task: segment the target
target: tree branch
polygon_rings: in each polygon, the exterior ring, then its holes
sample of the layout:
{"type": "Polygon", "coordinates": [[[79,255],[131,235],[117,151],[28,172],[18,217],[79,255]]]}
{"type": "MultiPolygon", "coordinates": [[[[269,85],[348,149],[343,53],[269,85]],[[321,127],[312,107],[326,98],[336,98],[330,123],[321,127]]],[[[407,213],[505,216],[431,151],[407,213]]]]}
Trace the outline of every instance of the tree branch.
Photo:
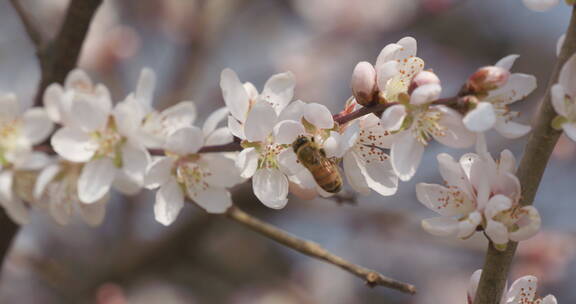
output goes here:
{"type": "MultiPolygon", "coordinates": [[[[565,41],[550,78],[546,92],[541,102],[534,128],[526,146],[524,154],[519,166],[517,174],[521,184],[522,192],[521,205],[532,205],[552,151],[561,133],[551,127],[551,122],[557,115],[551,104],[550,88],[557,82],[561,68],[564,64],[576,50],[576,8],[572,7],[572,14],[565,41]]],[[[486,256],[482,274],[475,299],[474,304],[490,304],[497,303],[503,291],[509,269],[518,243],[511,242],[503,253],[495,249],[492,243],[490,243],[486,256]]]]}
{"type": "Polygon", "coordinates": [[[28,35],[30,39],[36,48],[37,51],[41,49],[42,45],[42,36],[28,16],[18,0],[10,0],[13,7],[19,16],[24,27],[24,28],[28,35]]]}
{"type": "Polygon", "coordinates": [[[411,294],[416,294],[416,288],[412,285],[389,278],[377,272],[352,263],[342,258],[331,253],[316,243],[306,240],[298,238],[280,229],[253,217],[237,207],[233,206],[227,211],[226,215],[231,219],[266,237],[311,257],[322,260],[339,267],[364,280],[368,286],[372,287],[377,286],[383,286],[403,292],[411,294]]]}
{"type": "Polygon", "coordinates": [[[64,21],[58,34],[55,39],[42,49],[38,53],[41,66],[41,80],[36,97],[35,104],[41,106],[43,93],[49,84],[57,82],[63,83],[68,73],[77,66],[78,61],[84,41],[89,29],[92,19],[103,0],[72,0],[67,11],[64,21]]]}

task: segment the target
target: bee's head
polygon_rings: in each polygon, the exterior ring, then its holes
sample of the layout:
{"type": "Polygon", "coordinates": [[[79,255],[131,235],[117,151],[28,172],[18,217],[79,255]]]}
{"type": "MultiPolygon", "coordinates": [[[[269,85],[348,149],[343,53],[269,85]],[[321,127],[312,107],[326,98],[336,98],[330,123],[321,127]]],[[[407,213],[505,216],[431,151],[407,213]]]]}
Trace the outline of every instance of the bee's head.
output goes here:
{"type": "Polygon", "coordinates": [[[308,137],[304,136],[300,135],[302,136],[298,136],[298,138],[292,144],[294,152],[296,152],[300,149],[299,148],[306,144],[310,142],[310,140],[308,137]]]}

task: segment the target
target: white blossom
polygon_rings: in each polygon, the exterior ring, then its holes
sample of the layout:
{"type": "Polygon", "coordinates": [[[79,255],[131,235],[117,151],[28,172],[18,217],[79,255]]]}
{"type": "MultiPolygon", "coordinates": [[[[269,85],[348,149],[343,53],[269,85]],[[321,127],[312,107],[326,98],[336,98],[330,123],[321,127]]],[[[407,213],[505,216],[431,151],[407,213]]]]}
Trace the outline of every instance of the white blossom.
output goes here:
{"type": "Polygon", "coordinates": [[[553,126],[564,131],[567,136],[574,141],[576,141],[576,71],[576,55],[572,55],[568,61],[564,65],[561,70],[558,81],[551,89],[551,99],[553,107],[559,116],[553,121],[553,126]]]}
{"type": "Polygon", "coordinates": [[[548,10],[557,5],[558,5],[559,1],[560,0],[522,0],[525,6],[529,8],[531,10],[538,12],[543,12],[548,10]]]}
{"type": "MultiPolygon", "coordinates": [[[[536,87],[536,78],[532,75],[517,73],[511,73],[505,84],[495,89],[491,90],[484,96],[479,96],[479,101],[475,106],[475,108],[467,113],[463,120],[466,127],[473,132],[484,132],[493,128],[506,138],[517,138],[525,135],[532,130],[530,126],[521,124],[511,120],[520,114],[509,109],[509,105],[515,102],[523,99],[533,91],[536,87]]],[[[509,71],[519,55],[510,55],[503,58],[494,65],[497,67],[509,71]]]]}

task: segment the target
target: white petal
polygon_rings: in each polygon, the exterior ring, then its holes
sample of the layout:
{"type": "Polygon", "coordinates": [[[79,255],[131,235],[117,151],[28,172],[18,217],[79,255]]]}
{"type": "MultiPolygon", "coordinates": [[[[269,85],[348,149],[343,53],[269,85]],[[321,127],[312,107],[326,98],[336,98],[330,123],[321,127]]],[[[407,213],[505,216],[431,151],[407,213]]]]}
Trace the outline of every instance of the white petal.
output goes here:
{"type": "Polygon", "coordinates": [[[556,46],[556,56],[559,57],[562,50],[565,41],[566,35],[565,33],[558,38],[556,46]]]}
{"type": "Polygon", "coordinates": [[[558,4],[559,0],[523,0],[523,3],[530,9],[537,12],[542,12],[546,11],[550,9],[558,4]]]}
{"type": "Polygon", "coordinates": [[[384,130],[389,131],[395,131],[401,129],[402,125],[407,114],[406,109],[404,105],[393,105],[385,110],[382,115],[381,122],[381,126],[384,130]]]}
{"type": "Polygon", "coordinates": [[[252,102],[257,100],[258,96],[260,95],[256,87],[250,82],[245,82],[243,85],[247,93],[249,98],[252,102]]]}
{"type": "Polygon", "coordinates": [[[83,98],[79,99],[75,99],[71,106],[72,119],[73,119],[75,125],[80,127],[83,131],[94,131],[105,127],[111,113],[111,108],[109,104],[100,102],[101,101],[93,98],[83,98]]]}
{"type": "Polygon", "coordinates": [[[440,236],[448,236],[455,235],[458,230],[458,222],[456,219],[448,217],[438,217],[434,218],[424,219],[421,224],[423,229],[429,233],[433,235],[440,236]]]}
{"type": "Polygon", "coordinates": [[[117,129],[119,133],[125,136],[132,137],[141,132],[147,134],[142,125],[144,119],[147,118],[145,122],[146,126],[148,127],[154,123],[156,123],[155,116],[149,118],[145,116],[149,114],[149,111],[145,109],[140,102],[131,95],[130,95],[123,101],[118,103],[114,108],[113,113],[117,129]]]}
{"type": "Polygon", "coordinates": [[[511,151],[506,149],[507,150],[503,150],[500,154],[500,158],[498,166],[500,172],[507,172],[513,174],[516,170],[516,159],[512,152],[511,151]]]}
{"type": "Polygon", "coordinates": [[[161,115],[163,119],[163,123],[168,127],[170,131],[184,127],[192,126],[197,116],[197,112],[195,103],[191,101],[182,101],[162,111],[161,115]]]}
{"type": "Polygon", "coordinates": [[[207,154],[202,156],[202,165],[206,167],[211,174],[207,176],[203,179],[209,184],[218,188],[231,187],[241,182],[242,181],[239,170],[237,169],[233,160],[222,155],[216,154],[207,154]]]}
{"type": "Polygon", "coordinates": [[[507,244],[509,239],[508,238],[508,231],[506,227],[506,226],[499,222],[492,220],[488,220],[487,225],[486,229],[485,227],[485,232],[492,242],[498,245],[500,245],[507,244]]]}
{"type": "Polygon", "coordinates": [[[98,146],[87,133],[75,128],[64,127],[56,131],[56,132],[51,138],[51,145],[58,154],[65,159],[74,162],[86,162],[93,156],[98,146]]]}
{"type": "Polygon", "coordinates": [[[78,181],[78,191],[79,199],[84,203],[93,203],[103,198],[105,194],[109,192],[111,186],[116,174],[116,168],[113,163],[112,159],[105,157],[104,158],[96,159],[87,163],[84,167],[78,181]]]}
{"type": "Polygon", "coordinates": [[[142,68],[137,85],[135,93],[135,97],[149,106],[152,104],[153,94],[156,84],[156,75],[154,71],[149,68],[142,68]]]}
{"type": "Polygon", "coordinates": [[[167,182],[172,175],[172,171],[174,163],[173,159],[169,157],[158,157],[152,161],[147,169],[146,174],[144,180],[144,186],[148,189],[152,189],[160,187],[163,184],[167,182]]]}
{"type": "Polygon", "coordinates": [[[330,129],[333,127],[334,123],[333,117],[330,111],[326,106],[316,103],[310,103],[306,105],[304,114],[304,118],[313,125],[317,128],[322,129],[330,129]]]}
{"type": "Polygon", "coordinates": [[[485,213],[486,217],[490,219],[494,218],[497,214],[501,212],[509,209],[512,207],[512,203],[511,199],[503,195],[496,195],[490,199],[487,206],[486,205],[485,213]]]}
{"type": "Polygon", "coordinates": [[[288,105],[280,114],[277,121],[291,120],[296,121],[300,121],[304,114],[307,104],[300,100],[296,100],[288,105]]]}
{"type": "Polygon", "coordinates": [[[47,139],[52,132],[54,126],[46,111],[42,108],[33,108],[26,111],[23,116],[23,130],[24,134],[31,144],[35,145],[40,143],[47,139]]]}
{"type": "Polygon", "coordinates": [[[209,146],[212,145],[221,145],[229,143],[233,141],[234,139],[230,129],[223,127],[224,128],[219,128],[210,133],[206,138],[205,143],[205,145],[209,146]]]}
{"type": "Polygon", "coordinates": [[[509,120],[502,119],[498,119],[494,127],[500,134],[506,138],[515,139],[523,136],[527,134],[531,131],[531,126],[522,124],[509,120]]]}
{"type": "Polygon", "coordinates": [[[276,169],[266,169],[257,170],[252,179],[254,193],[259,200],[265,205],[270,208],[277,209],[281,209],[286,205],[287,201],[288,188],[289,186],[288,180],[285,175],[276,169]]]}
{"type": "Polygon", "coordinates": [[[519,57],[519,55],[515,54],[511,54],[513,55],[509,55],[499,60],[495,65],[495,66],[500,67],[509,71],[510,71],[514,63],[519,57]]]}
{"type": "Polygon", "coordinates": [[[371,148],[371,150],[364,158],[366,164],[364,173],[369,187],[381,195],[386,196],[394,195],[396,193],[398,186],[398,178],[392,167],[389,157],[387,155],[377,148],[371,148]]]}
{"type": "Polygon", "coordinates": [[[292,144],[296,140],[298,136],[305,134],[305,130],[303,125],[297,121],[287,120],[278,123],[274,128],[274,134],[275,142],[279,144],[292,144]]]}
{"type": "Polygon", "coordinates": [[[441,93],[442,89],[439,84],[426,84],[428,85],[423,85],[416,88],[412,93],[410,97],[410,104],[419,105],[426,104],[438,99],[441,93]]]}
{"type": "Polygon", "coordinates": [[[511,74],[506,84],[498,89],[490,91],[488,96],[485,100],[495,100],[499,102],[503,102],[505,104],[509,104],[519,100],[523,99],[535,90],[537,86],[537,82],[536,78],[532,75],[523,74],[519,73],[511,74]]]}
{"type": "Polygon", "coordinates": [[[117,170],[115,177],[112,184],[112,188],[125,195],[131,196],[139,193],[142,187],[142,180],[137,180],[127,175],[125,171],[117,170]]]}
{"type": "Polygon", "coordinates": [[[287,148],[280,152],[277,157],[278,162],[281,170],[288,175],[294,175],[299,173],[299,171],[306,170],[298,161],[297,157],[295,153],[292,148],[287,148]]]}
{"type": "Polygon", "coordinates": [[[532,237],[539,232],[541,224],[541,219],[539,213],[535,207],[531,206],[526,206],[521,209],[527,213],[518,221],[519,226],[518,230],[514,231],[510,233],[510,239],[517,242],[522,241],[528,239],[532,237]]]}
{"type": "Polygon", "coordinates": [[[277,121],[277,116],[275,111],[269,103],[265,102],[259,102],[254,105],[248,114],[246,121],[244,125],[244,133],[248,141],[255,142],[264,141],[266,138],[272,131],[277,121]]]}
{"type": "Polygon", "coordinates": [[[48,115],[53,121],[58,123],[61,122],[62,118],[65,114],[62,113],[63,109],[63,103],[62,99],[64,98],[64,93],[63,89],[61,85],[57,83],[53,83],[47,87],[44,93],[43,97],[43,101],[44,107],[48,115]]]}
{"type": "Polygon", "coordinates": [[[184,205],[184,196],[181,189],[179,185],[174,178],[167,183],[161,186],[156,195],[156,201],[154,207],[154,213],[156,221],[166,226],[172,224],[177,217],[184,205]]]}
{"type": "Polygon", "coordinates": [[[476,135],[472,132],[471,132],[464,126],[462,117],[459,112],[444,106],[435,106],[434,108],[441,112],[442,115],[438,123],[445,129],[442,136],[440,136],[433,134],[435,140],[447,146],[454,148],[466,148],[471,146],[475,143],[476,135]]]}
{"type": "Polygon", "coordinates": [[[445,153],[440,153],[437,157],[439,171],[443,179],[447,185],[455,187],[464,192],[471,197],[473,194],[473,190],[471,186],[466,173],[459,162],[457,162],[449,155],[445,153]]]}
{"type": "Polygon", "coordinates": [[[227,119],[229,129],[233,135],[241,139],[245,139],[244,130],[243,131],[243,126],[237,119],[232,116],[228,116],[228,121],[227,119]]]}
{"type": "Polygon", "coordinates": [[[377,66],[377,85],[379,89],[381,92],[385,92],[387,87],[388,81],[398,74],[399,70],[398,69],[398,62],[396,61],[389,61],[379,66],[377,66]]]}
{"type": "Polygon", "coordinates": [[[468,299],[468,304],[472,304],[472,302],[471,302],[475,297],[479,283],[481,277],[482,271],[482,269],[477,269],[472,275],[470,279],[469,285],[467,293],[468,299]]]}
{"type": "Polygon", "coordinates": [[[387,45],[382,49],[377,58],[375,66],[377,68],[383,64],[390,61],[397,59],[396,53],[397,54],[403,48],[402,46],[396,43],[392,43],[387,45]]]}
{"type": "Polygon", "coordinates": [[[122,171],[131,179],[138,185],[142,186],[146,170],[151,160],[150,156],[147,149],[134,145],[130,143],[127,143],[122,146],[121,150],[122,156],[122,171]]]}
{"type": "Polygon", "coordinates": [[[362,163],[359,159],[353,152],[349,152],[344,155],[343,162],[343,166],[346,177],[348,181],[354,190],[364,195],[370,194],[370,189],[367,182],[365,177],[362,173],[362,168],[361,170],[362,163]]]}
{"type": "Polygon", "coordinates": [[[183,155],[195,153],[202,147],[204,142],[204,138],[202,130],[194,126],[184,127],[177,130],[169,135],[166,144],[165,149],[169,151],[173,152],[179,155],[183,155]]]}
{"type": "Polygon", "coordinates": [[[94,227],[99,226],[103,221],[105,217],[106,213],[106,207],[109,200],[109,195],[107,195],[98,201],[92,204],[77,204],[76,206],[78,207],[80,215],[87,224],[94,227]]]}
{"type": "Polygon", "coordinates": [[[254,148],[246,148],[239,153],[236,162],[236,167],[241,171],[241,177],[245,178],[249,178],[253,176],[257,169],[258,168],[259,154],[254,148]]]}
{"type": "Polygon", "coordinates": [[[410,132],[410,130],[404,131],[398,137],[396,142],[391,146],[391,155],[392,165],[399,178],[403,181],[408,181],[414,176],[422,158],[425,147],[414,138],[410,132]]]}
{"type": "Polygon", "coordinates": [[[562,127],[564,132],[568,137],[574,141],[576,141],[576,123],[566,123],[562,125],[562,127]]]}
{"type": "Polygon", "coordinates": [[[556,304],[558,303],[556,298],[552,295],[548,295],[542,299],[542,304],[556,304]]]}
{"type": "Polygon", "coordinates": [[[401,54],[401,58],[404,58],[412,56],[416,56],[417,50],[417,43],[416,39],[410,36],[405,36],[396,43],[402,46],[401,54]]]}
{"type": "Polygon", "coordinates": [[[567,97],[563,87],[559,84],[556,84],[552,86],[551,91],[551,101],[554,108],[557,113],[558,114],[562,116],[567,116],[569,111],[568,111],[567,107],[566,102],[567,97]]]}
{"type": "Polygon", "coordinates": [[[508,293],[507,303],[520,303],[532,303],[535,297],[537,288],[538,279],[534,276],[528,275],[529,276],[524,276],[516,280],[511,286],[508,293]]]}
{"type": "Polygon", "coordinates": [[[261,100],[265,100],[271,104],[278,115],[288,104],[292,100],[295,84],[294,76],[290,71],[285,73],[277,74],[272,76],[266,83],[262,92],[260,96],[261,100]]]}
{"type": "Polygon", "coordinates": [[[209,213],[219,214],[224,213],[232,206],[232,202],[230,194],[227,190],[219,188],[209,187],[207,189],[199,191],[192,199],[197,204],[209,213]]]}
{"type": "Polygon", "coordinates": [[[0,120],[12,120],[20,116],[20,108],[19,103],[17,97],[13,93],[5,94],[0,97],[0,109],[3,109],[0,112],[0,120]]]}
{"type": "Polygon", "coordinates": [[[496,115],[494,111],[494,108],[491,103],[487,102],[480,102],[473,110],[467,113],[463,120],[464,125],[471,131],[476,132],[484,132],[492,128],[496,122],[496,115]]]}
{"type": "Polygon", "coordinates": [[[205,121],[202,128],[204,134],[207,135],[213,132],[222,121],[228,117],[229,113],[230,113],[228,108],[224,107],[223,107],[211,113],[205,121]]]}
{"type": "Polygon", "coordinates": [[[15,199],[13,189],[13,185],[14,175],[12,171],[4,170],[6,171],[0,171],[0,202],[4,203],[9,202],[15,199]]]}
{"type": "Polygon", "coordinates": [[[42,170],[38,176],[34,185],[33,196],[36,199],[40,199],[44,193],[48,185],[60,171],[60,166],[56,164],[49,166],[42,170]]]}
{"type": "Polygon", "coordinates": [[[64,85],[66,89],[73,89],[82,91],[93,87],[93,84],[90,78],[83,70],[77,68],[69,72],[65,80],[65,85],[64,85]]]}
{"type": "Polygon", "coordinates": [[[342,157],[346,150],[342,151],[340,149],[340,144],[342,140],[342,135],[339,133],[334,131],[330,131],[330,136],[325,140],[323,144],[323,148],[328,158],[329,157],[342,157]]]}
{"type": "Polygon", "coordinates": [[[233,70],[229,69],[224,69],[221,74],[220,85],[225,103],[228,108],[233,116],[238,120],[242,122],[246,121],[246,116],[248,112],[249,106],[249,97],[243,85],[240,81],[237,75],[233,70]]]}
{"type": "Polygon", "coordinates": [[[418,200],[425,206],[431,210],[436,212],[441,215],[446,216],[450,216],[461,215],[471,211],[471,202],[469,201],[460,202],[456,196],[452,194],[452,190],[441,185],[435,184],[420,183],[416,185],[416,192],[418,200]]]}
{"type": "Polygon", "coordinates": [[[482,216],[479,211],[475,211],[471,213],[470,213],[466,219],[462,220],[459,221],[459,230],[457,236],[457,237],[462,238],[464,239],[469,237],[476,231],[477,227],[481,224],[482,220],[482,216]]]}
{"type": "Polygon", "coordinates": [[[20,170],[39,170],[51,163],[50,157],[46,154],[42,152],[33,152],[22,156],[26,157],[19,158],[17,162],[14,162],[14,168],[20,170]]]}

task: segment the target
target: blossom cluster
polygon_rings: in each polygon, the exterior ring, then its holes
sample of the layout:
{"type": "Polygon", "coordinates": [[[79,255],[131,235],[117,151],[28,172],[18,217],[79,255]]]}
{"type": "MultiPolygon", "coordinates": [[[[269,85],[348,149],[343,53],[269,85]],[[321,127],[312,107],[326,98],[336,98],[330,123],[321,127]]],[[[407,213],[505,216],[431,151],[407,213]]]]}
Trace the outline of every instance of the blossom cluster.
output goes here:
{"type": "MultiPolygon", "coordinates": [[[[5,95],[1,100],[0,135],[0,203],[18,223],[26,223],[29,207],[46,207],[59,223],[66,224],[75,211],[89,224],[97,225],[103,220],[111,189],[130,195],[138,193],[143,188],[156,190],[154,212],[157,222],[168,225],[174,221],[188,199],[210,213],[224,213],[233,203],[228,189],[251,178],[255,196],[266,206],[277,210],[287,205],[289,193],[305,199],[335,196],[344,186],[344,179],[357,193],[368,194],[372,191],[384,196],[395,195],[400,181],[408,181],[415,175],[426,147],[434,140],[451,148],[470,148],[476,143],[478,154],[466,154],[458,163],[447,154],[438,155],[440,171],[448,186],[420,184],[416,188],[419,201],[443,217],[423,221],[424,228],[433,234],[466,237],[482,229],[498,245],[529,238],[539,229],[540,218],[535,208],[519,205],[520,185],[514,174],[514,156],[508,151],[503,151],[500,161],[493,160],[485,147],[483,132],[494,129],[507,138],[517,138],[529,133],[530,127],[512,121],[519,114],[509,109],[510,104],[524,98],[536,88],[536,79],[530,75],[509,72],[518,55],[507,56],[494,65],[480,68],[469,77],[456,97],[440,98],[442,87],[438,76],[425,68],[425,61],[417,55],[417,41],[409,36],[384,47],[374,63],[360,62],[353,71],[351,85],[353,95],[338,114],[334,115],[322,104],[294,99],[295,79],[291,72],[272,75],[260,92],[251,82],[243,82],[232,69],[224,69],[220,76],[220,85],[225,105],[208,116],[201,127],[195,125],[197,114],[194,102],[183,101],[161,111],[152,108],[156,77],[150,69],[143,69],[135,91],[114,104],[106,85],[94,83],[82,70],[71,71],[63,85],[51,84],[44,93],[44,106],[21,113],[14,95],[5,95]],[[53,125],[60,127],[52,134],[53,125]]],[[[565,106],[566,121],[571,121],[570,110],[565,106]]]]}
{"type": "MultiPolygon", "coordinates": [[[[558,304],[557,299],[552,295],[548,295],[542,298],[537,297],[537,289],[538,279],[534,276],[528,275],[517,279],[508,290],[505,286],[500,302],[497,304],[558,304]]],[[[479,284],[480,278],[482,274],[482,270],[476,270],[471,277],[467,294],[468,304],[472,304],[479,284]]]]}

